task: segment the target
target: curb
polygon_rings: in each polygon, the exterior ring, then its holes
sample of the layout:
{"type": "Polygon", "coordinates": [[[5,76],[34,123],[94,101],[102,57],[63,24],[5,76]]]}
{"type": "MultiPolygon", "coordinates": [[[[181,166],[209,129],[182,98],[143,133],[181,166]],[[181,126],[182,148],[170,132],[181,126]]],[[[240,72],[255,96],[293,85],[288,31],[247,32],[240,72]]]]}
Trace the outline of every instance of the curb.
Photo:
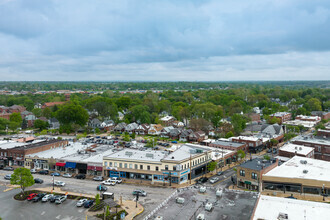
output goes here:
{"type": "Polygon", "coordinates": [[[133,216],[132,220],[133,219],[139,215],[144,212],[144,208],[141,204],[142,208],[142,211],[138,213],[134,216],[133,216]]]}

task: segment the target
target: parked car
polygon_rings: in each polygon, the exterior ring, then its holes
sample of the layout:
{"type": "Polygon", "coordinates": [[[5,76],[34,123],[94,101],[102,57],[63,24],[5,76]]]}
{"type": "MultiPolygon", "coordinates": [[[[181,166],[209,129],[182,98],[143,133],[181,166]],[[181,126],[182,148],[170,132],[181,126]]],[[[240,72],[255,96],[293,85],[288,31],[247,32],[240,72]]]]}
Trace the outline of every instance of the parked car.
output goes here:
{"type": "Polygon", "coordinates": [[[201,183],[199,184],[204,183],[208,181],[208,178],[207,177],[203,177],[199,179],[198,179],[197,183],[201,183]]]}
{"type": "Polygon", "coordinates": [[[44,175],[48,175],[49,173],[49,171],[47,170],[43,170],[39,171],[39,174],[44,175]]]}
{"type": "Polygon", "coordinates": [[[42,198],[47,194],[45,193],[41,193],[39,194],[32,199],[33,202],[37,202],[41,200],[42,200],[42,198]]]}
{"type": "Polygon", "coordinates": [[[210,178],[210,183],[212,183],[212,184],[217,182],[218,180],[219,182],[219,178],[217,177],[214,177],[210,178]]]}
{"type": "Polygon", "coordinates": [[[60,196],[58,195],[56,196],[54,196],[50,198],[50,202],[53,203],[57,200],[56,199],[60,198],[60,196]]]}
{"type": "Polygon", "coordinates": [[[55,204],[60,204],[64,202],[67,198],[67,196],[61,196],[55,200],[55,204]]]}
{"type": "Polygon", "coordinates": [[[115,186],[116,184],[116,182],[110,179],[100,182],[105,185],[115,186]]]}
{"type": "Polygon", "coordinates": [[[11,174],[8,174],[4,176],[4,179],[9,180],[11,180],[11,174]]]}
{"type": "Polygon", "coordinates": [[[49,175],[53,176],[60,176],[60,173],[56,172],[54,172],[49,175]]]}
{"type": "Polygon", "coordinates": [[[35,193],[31,193],[27,198],[28,201],[31,201],[33,198],[37,196],[37,194],[35,193]]]}
{"type": "Polygon", "coordinates": [[[78,174],[78,176],[77,174],[75,178],[78,179],[85,179],[86,177],[86,175],[84,174],[78,174]]]}
{"type": "Polygon", "coordinates": [[[34,181],[36,183],[42,184],[44,181],[43,180],[39,178],[35,178],[34,181]]]}
{"type": "Polygon", "coordinates": [[[14,170],[14,168],[9,166],[7,166],[3,168],[3,170],[12,171],[14,170]]]}
{"type": "Polygon", "coordinates": [[[92,179],[95,181],[103,181],[105,179],[101,176],[97,176],[92,179]]]}
{"type": "Polygon", "coordinates": [[[93,200],[89,200],[85,202],[84,205],[85,208],[89,208],[93,205],[94,201],[93,200]]]}
{"type": "Polygon", "coordinates": [[[88,201],[88,199],[81,199],[77,202],[76,206],[78,207],[82,207],[84,204],[84,203],[88,201]]]}
{"type": "Polygon", "coordinates": [[[61,181],[55,181],[54,184],[56,186],[65,186],[65,182],[61,181]]]}
{"type": "Polygon", "coordinates": [[[102,185],[98,185],[96,189],[99,191],[107,191],[107,187],[102,185]]]}
{"type": "Polygon", "coordinates": [[[118,184],[122,183],[122,179],[121,179],[118,177],[112,177],[111,180],[114,181],[118,184]]]}
{"type": "Polygon", "coordinates": [[[139,194],[139,196],[147,196],[147,193],[143,190],[139,189],[135,189],[132,194],[134,195],[139,194]]]}
{"type": "Polygon", "coordinates": [[[223,173],[224,172],[220,171],[216,174],[219,176],[221,176],[223,173]]]}
{"type": "Polygon", "coordinates": [[[70,178],[72,177],[72,175],[68,173],[66,173],[62,175],[63,177],[70,178]]]}
{"type": "Polygon", "coordinates": [[[272,153],[272,149],[268,149],[267,152],[268,153],[272,153]]]}
{"type": "Polygon", "coordinates": [[[37,173],[36,170],[37,169],[32,169],[30,170],[31,174],[33,174],[37,173]]]}
{"type": "Polygon", "coordinates": [[[51,200],[53,196],[54,197],[56,197],[52,194],[48,194],[46,195],[42,198],[42,202],[46,202],[51,200]]]}

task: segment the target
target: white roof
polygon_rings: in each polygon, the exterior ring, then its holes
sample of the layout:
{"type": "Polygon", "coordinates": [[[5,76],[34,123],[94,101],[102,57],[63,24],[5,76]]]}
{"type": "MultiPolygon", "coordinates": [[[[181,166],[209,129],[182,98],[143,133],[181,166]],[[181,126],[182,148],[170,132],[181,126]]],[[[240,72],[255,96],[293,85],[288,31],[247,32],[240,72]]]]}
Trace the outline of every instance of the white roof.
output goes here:
{"type": "Polygon", "coordinates": [[[211,155],[211,159],[214,160],[218,160],[224,158],[228,155],[233,153],[234,151],[229,150],[225,149],[221,149],[217,148],[216,149],[212,149],[211,155]]]}
{"type": "Polygon", "coordinates": [[[19,146],[27,145],[27,143],[18,142],[12,141],[0,141],[0,149],[9,149],[19,146]]]}
{"type": "Polygon", "coordinates": [[[291,159],[289,157],[279,156],[274,157],[280,161],[284,161],[285,162],[291,159]]]}
{"type": "Polygon", "coordinates": [[[301,121],[302,120],[314,120],[319,121],[322,119],[318,116],[311,116],[301,115],[297,115],[296,118],[299,117],[301,121]]]}
{"type": "Polygon", "coordinates": [[[104,159],[114,159],[129,160],[144,161],[159,162],[165,157],[167,152],[163,151],[159,151],[145,150],[145,151],[130,149],[125,149],[111,154],[107,156],[104,156],[104,159]]]}
{"type": "Polygon", "coordinates": [[[288,152],[293,153],[297,152],[297,154],[305,155],[305,156],[312,152],[314,149],[315,148],[299,145],[289,143],[284,145],[280,148],[281,151],[285,151],[288,152]]]}
{"type": "Polygon", "coordinates": [[[273,116],[278,117],[282,117],[288,114],[291,114],[287,112],[277,112],[273,114],[270,115],[273,116]]]}
{"type": "Polygon", "coordinates": [[[199,149],[203,151],[203,153],[208,152],[206,151],[211,151],[212,148],[204,146],[193,144],[183,144],[176,150],[165,157],[164,160],[173,161],[181,161],[190,158],[190,156],[194,156],[197,154],[203,154],[201,153],[194,153],[193,151],[197,149],[199,149]]]}
{"type": "Polygon", "coordinates": [[[311,128],[315,126],[318,122],[319,121],[305,121],[296,119],[296,120],[287,121],[282,124],[297,126],[297,125],[301,125],[305,127],[306,128],[311,128]]]}
{"type": "Polygon", "coordinates": [[[285,198],[268,196],[264,195],[260,195],[259,201],[257,202],[257,206],[252,220],[262,219],[269,220],[274,219],[278,219],[280,213],[284,213],[288,215],[288,220],[295,219],[326,219],[330,212],[330,205],[324,203],[299,200],[285,198]]]}
{"type": "Polygon", "coordinates": [[[168,121],[174,118],[173,116],[166,116],[164,117],[163,117],[159,120],[164,121],[168,121]]]}
{"type": "Polygon", "coordinates": [[[305,179],[323,181],[329,181],[330,183],[330,162],[309,158],[297,156],[295,156],[280,166],[276,167],[265,174],[262,176],[290,178],[303,179],[305,179]],[[307,161],[307,163],[306,164],[300,163],[303,161],[307,161]],[[309,171],[306,173],[302,172],[305,170],[309,171]]]}
{"type": "Polygon", "coordinates": [[[50,158],[59,159],[63,157],[77,153],[78,150],[84,150],[89,145],[82,145],[81,143],[77,142],[74,143],[70,142],[71,145],[69,146],[63,147],[59,147],[36,153],[27,155],[29,157],[34,157],[36,156],[40,158],[50,158]]]}

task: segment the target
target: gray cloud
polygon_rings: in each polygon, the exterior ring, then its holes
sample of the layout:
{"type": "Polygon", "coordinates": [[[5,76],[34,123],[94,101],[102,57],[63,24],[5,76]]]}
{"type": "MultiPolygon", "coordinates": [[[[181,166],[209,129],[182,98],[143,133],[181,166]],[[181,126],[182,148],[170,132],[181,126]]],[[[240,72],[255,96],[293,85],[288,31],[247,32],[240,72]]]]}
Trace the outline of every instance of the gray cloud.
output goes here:
{"type": "Polygon", "coordinates": [[[302,0],[280,1],[271,0],[233,1],[218,1],[214,0],[204,1],[153,1],[149,0],[139,1],[52,1],[36,0],[30,1],[0,0],[0,75],[3,80],[153,80],[264,80],[278,80],[278,76],[284,76],[280,79],[329,79],[329,67],[328,63],[330,46],[330,2],[325,0],[302,0]]]}

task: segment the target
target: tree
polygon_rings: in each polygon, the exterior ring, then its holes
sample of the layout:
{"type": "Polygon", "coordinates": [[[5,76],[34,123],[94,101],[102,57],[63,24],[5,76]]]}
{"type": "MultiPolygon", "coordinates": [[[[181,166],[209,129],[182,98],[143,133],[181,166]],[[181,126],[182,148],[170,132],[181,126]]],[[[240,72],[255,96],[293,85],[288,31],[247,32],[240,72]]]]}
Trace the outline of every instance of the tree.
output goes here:
{"type": "Polygon", "coordinates": [[[274,139],[271,139],[270,141],[272,146],[275,146],[279,143],[278,140],[274,139]]]}
{"type": "Polygon", "coordinates": [[[109,206],[107,206],[106,209],[105,215],[106,217],[110,216],[109,206]]]}
{"type": "Polygon", "coordinates": [[[48,119],[52,117],[51,116],[52,112],[50,108],[46,107],[44,110],[43,108],[42,115],[48,119]]]}
{"type": "Polygon", "coordinates": [[[12,113],[10,116],[10,120],[11,122],[15,122],[21,124],[22,122],[22,118],[20,113],[14,112],[16,113],[12,113]]]}
{"type": "Polygon", "coordinates": [[[225,136],[225,138],[229,138],[234,136],[233,132],[231,131],[229,131],[225,136]]]}
{"type": "Polygon", "coordinates": [[[269,161],[270,160],[270,156],[268,155],[264,155],[263,159],[264,157],[264,159],[269,161]]]}
{"type": "Polygon", "coordinates": [[[42,109],[38,108],[36,108],[32,110],[32,113],[37,117],[41,117],[42,115],[42,109]]]}
{"type": "Polygon", "coordinates": [[[322,107],[321,102],[319,99],[315,98],[311,98],[307,101],[306,106],[305,104],[307,110],[312,111],[322,111],[322,107]]]}
{"type": "Polygon", "coordinates": [[[79,105],[78,104],[70,103],[71,104],[64,105],[60,107],[56,114],[56,118],[58,119],[61,124],[61,125],[65,126],[65,129],[68,130],[72,131],[72,129],[73,129],[71,125],[74,124],[80,125],[81,127],[85,126],[87,122],[89,117],[87,111],[79,105]]]}
{"type": "Polygon", "coordinates": [[[10,183],[13,185],[20,185],[21,190],[23,195],[24,193],[25,188],[29,187],[33,185],[34,185],[34,179],[29,169],[25,168],[18,168],[14,170],[14,172],[11,177],[10,183]]]}
{"type": "Polygon", "coordinates": [[[208,171],[211,172],[215,170],[217,166],[217,162],[215,161],[213,161],[209,163],[208,162],[207,167],[208,171]]]}
{"type": "Polygon", "coordinates": [[[98,192],[95,197],[95,205],[99,205],[100,203],[100,195],[98,192]]]}
{"type": "Polygon", "coordinates": [[[136,135],[137,134],[133,133],[130,135],[132,139],[135,139],[136,135]]]}
{"type": "Polygon", "coordinates": [[[9,125],[9,121],[8,120],[4,118],[0,118],[0,130],[6,130],[7,126],[9,125]]]}
{"type": "Polygon", "coordinates": [[[231,118],[232,122],[231,120],[234,130],[235,134],[240,134],[243,130],[244,129],[246,128],[246,121],[242,115],[238,114],[234,114],[231,118]]]}
{"type": "Polygon", "coordinates": [[[240,160],[244,159],[246,155],[244,151],[240,149],[240,150],[237,151],[237,155],[240,160]]]}
{"type": "Polygon", "coordinates": [[[43,121],[43,120],[38,119],[34,121],[34,127],[40,130],[40,131],[48,128],[49,127],[49,123],[47,121],[43,121]]]}
{"type": "Polygon", "coordinates": [[[31,111],[34,107],[34,102],[32,100],[28,99],[24,101],[24,105],[28,111],[31,111]]]}

